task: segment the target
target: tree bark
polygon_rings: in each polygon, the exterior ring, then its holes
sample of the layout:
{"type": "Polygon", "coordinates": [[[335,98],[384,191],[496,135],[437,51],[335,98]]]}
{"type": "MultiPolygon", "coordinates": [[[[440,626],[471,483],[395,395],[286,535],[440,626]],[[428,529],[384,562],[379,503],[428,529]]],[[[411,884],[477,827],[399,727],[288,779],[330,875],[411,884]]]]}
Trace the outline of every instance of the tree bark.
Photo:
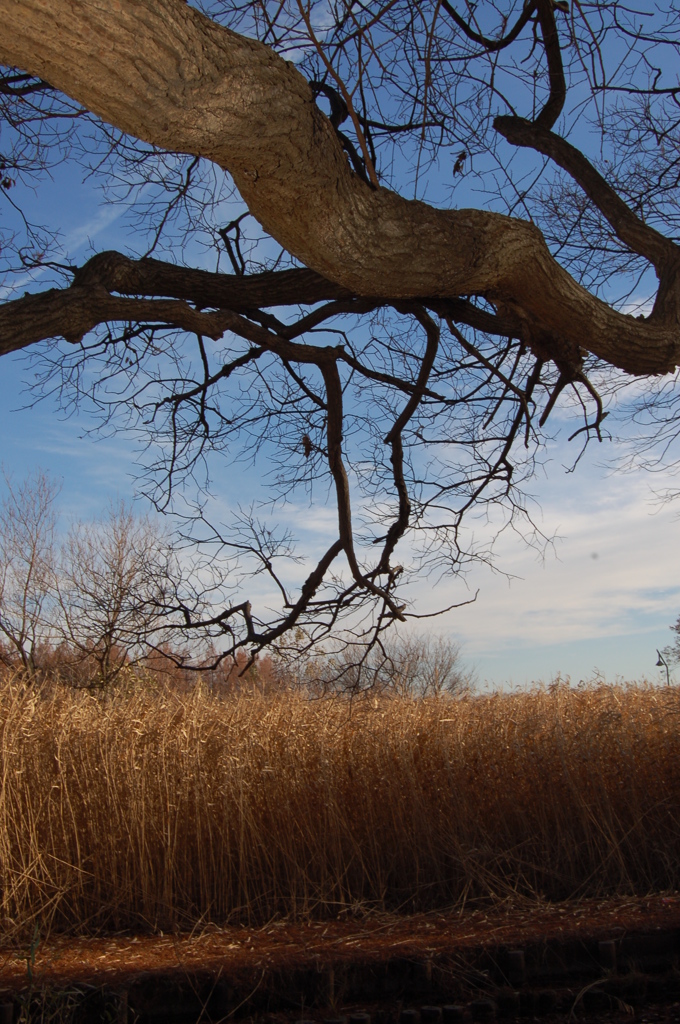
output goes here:
{"type": "MultiPolygon", "coordinates": [[[[231,173],[247,206],[267,232],[308,267],[354,294],[395,300],[425,295],[443,298],[480,294],[523,324],[525,335],[555,358],[572,359],[581,348],[633,374],[670,372],[680,360],[680,331],[676,302],[662,302],[654,316],[644,320],[621,314],[587,292],[552,257],[539,230],[526,221],[477,210],[439,210],[384,189],[373,189],[353,172],[329,121],[316,106],[308,83],[296,69],[265,46],[217,25],[179,0],[0,0],[3,27],[0,52],[1,61],[41,77],[116,127],[158,147],[207,157],[231,173]]],[[[666,282],[665,288],[676,292],[678,284],[666,282]]]]}
{"type": "MultiPolygon", "coordinates": [[[[115,251],[105,251],[96,255],[74,273],[71,287],[32,294],[0,304],[0,356],[60,336],[71,342],[78,342],[97,325],[118,320],[146,320],[171,324],[183,330],[202,333],[217,340],[234,323],[228,312],[243,313],[272,306],[307,305],[327,301],[354,300],[352,293],[305,268],[238,276],[184,267],[150,258],[135,260],[115,251]]],[[[522,329],[521,323],[507,316],[499,317],[464,300],[423,297],[419,302],[436,313],[490,334],[504,337],[517,336],[522,329]]],[[[286,336],[298,336],[309,321],[319,314],[318,310],[293,324],[286,336]]]]}

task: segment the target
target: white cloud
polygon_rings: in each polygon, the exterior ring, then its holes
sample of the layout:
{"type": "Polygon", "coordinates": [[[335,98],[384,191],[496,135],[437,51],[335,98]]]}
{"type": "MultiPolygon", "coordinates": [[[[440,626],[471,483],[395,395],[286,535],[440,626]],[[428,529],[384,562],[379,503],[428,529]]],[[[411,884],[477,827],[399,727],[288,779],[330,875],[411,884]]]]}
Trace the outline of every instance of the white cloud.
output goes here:
{"type": "MultiPolygon", "coordinates": [[[[481,589],[476,604],[458,610],[439,622],[438,629],[448,628],[462,641],[467,659],[483,666],[486,677],[496,680],[546,678],[562,669],[578,676],[591,673],[595,664],[609,674],[639,675],[656,647],[670,642],[669,626],[680,614],[680,576],[676,555],[680,525],[675,507],[654,505],[650,479],[643,474],[610,474],[590,463],[567,475],[555,463],[537,495],[542,508],[539,526],[558,537],[543,561],[511,532],[504,533],[495,546],[498,569],[516,578],[509,579],[482,566],[470,573],[467,583],[471,593],[481,589]]],[[[441,607],[462,597],[459,582],[442,580],[433,593],[427,582],[414,588],[420,606],[441,607]]]]}
{"type": "Polygon", "coordinates": [[[77,225],[67,232],[64,237],[64,245],[67,252],[75,254],[83,247],[111,226],[127,212],[128,204],[122,203],[100,206],[94,214],[81,224],[77,225]]]}

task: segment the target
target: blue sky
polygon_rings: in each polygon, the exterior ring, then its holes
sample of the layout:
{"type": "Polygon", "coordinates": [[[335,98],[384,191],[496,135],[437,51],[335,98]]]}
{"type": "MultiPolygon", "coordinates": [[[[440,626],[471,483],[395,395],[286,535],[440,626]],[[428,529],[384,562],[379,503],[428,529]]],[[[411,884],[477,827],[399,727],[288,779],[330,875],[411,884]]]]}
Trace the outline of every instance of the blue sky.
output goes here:
{"type": "MultiPolygon", "coordinates": [[[[601,465],[611,453],[611,444],[590,448],[574,474],[564,471],[570,451],[563,441],[550,446],[548,465],[536,482],[534,515],[545,533],[556,538],[542,558],[511,531],[502,534],[495,544],[497,572],[480,565],[463,580],[423,581],[410,591],[421,612],[470,597],[479,589],[476,602],[432,623],[434,630],[459,640],[467,664],[476,670],[479,684],[517,685],[569,675],[573,681],[591,678],[597,671],[609,679],[660,679],[655,650],[671,641],[669,627],[680,614],[680,582],[677,553],[680,524],[675,506],[660,506],[653,496],[664,481],[643,473],[613,473],[601,465]]],[[[96,439],[86,434],[92,423],[86,415],[64,418],[49,401],[27,409],[22,387],[28,371],[23,358],[3,358],[0,379],[0,421],[3,466],[17,479],[39,466],[63,481],[60,503],[65,526],[71,516],[89,518],[99,514],[109,498],[131,498],[135,492],[133,443],[121,436],[96,439]]],[[[311,546],[322,542],[334,525],[333,509],[288,505],[279,518],[311,546]]],[[[214,505],[226,511],[240,482],[232,474],[214,479],[214,505]]],[[[481,541],[492,527],[476,523],[476,534],[481,541]]]]}
{"type": "MultiPolygon", "coordinates": [[[[476,671],[480,685],[522,685],[563,675],[575,681],[594,677],[661,680],[655,653],[671,641],[670,625],[680,616],[680,576],[677,556],[680,508],[659,505],[654,492],[664,488],[660,475],[614,472],[606,466],[617,454],[614,444],[592,445],[574,474],[564,469],[574,458],[564,439],[549,444],[547,465],[534,483],[535,515],[545,534],[556,539],[542,556],[508,530],[495,542],[497,572],[481,564],[462,579],[424,580],[409,593],[422,612],[479,594],[475,602],[431,623],[434,630],[459,640],[466,663],[476,671]]],[[[30,398],[24,386],[32,371],[24,356],[4,357],[0,375],[0,424],[3,468],[18,479],[36,468],[47,470],[63,483],[60,500],[65,525],[72,516],[88,518],[99,514],[110,499],[135,495],[134,443],[127,437],[89,437],[92,421],[85,415],[65,418],[49,400],[27,408],[30,398]]],[[[31,203],[34,220],[55,220],[62,226],[64,249],[79,263],[93,252],[108,248],[125,249],[131,238],[124,226],[124,206],[104,206],[91,185],[75,178],[65,166],[38,189],[31,203]]],[[[323,542],[335,524],[331,508],[287,505],[279,517],[311,548],[323,542]]],[[[220,471],[214,479],[214,506],[226,512],[249,482],[243,475],[220,471]]],[[[474,523],[477,541],[489,538],[494,524],[474,523]]]]}

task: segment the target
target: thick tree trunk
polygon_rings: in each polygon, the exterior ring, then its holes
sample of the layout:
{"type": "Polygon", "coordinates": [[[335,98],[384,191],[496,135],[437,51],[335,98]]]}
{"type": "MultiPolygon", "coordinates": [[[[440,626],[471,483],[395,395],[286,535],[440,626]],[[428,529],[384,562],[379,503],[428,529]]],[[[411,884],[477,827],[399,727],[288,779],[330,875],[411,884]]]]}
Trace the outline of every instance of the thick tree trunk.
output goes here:
{"type": "Polygon", "coordinates": [[[476,210],[443,211],[403,198],[386,189],[373,190],[354,174],[327,118],[316,108],[310,87],[296,69],[265,46],[216,25],[179,0],[1,0],[0,61],[38,75],[116,127],[160,147],[207,157],[230,172],[251,212],[281,245],[318,273],[356,294],[389,298],[483,295],[523,323],[528,337],[552,355],[572,360],[580,347],[633,374],[664,373],[680,362],[680,330],[674,301],[660,304],[660,314],[643,321],[614,311],[575,282],[551,256],[539,231],[528,222],[476,210]]]}

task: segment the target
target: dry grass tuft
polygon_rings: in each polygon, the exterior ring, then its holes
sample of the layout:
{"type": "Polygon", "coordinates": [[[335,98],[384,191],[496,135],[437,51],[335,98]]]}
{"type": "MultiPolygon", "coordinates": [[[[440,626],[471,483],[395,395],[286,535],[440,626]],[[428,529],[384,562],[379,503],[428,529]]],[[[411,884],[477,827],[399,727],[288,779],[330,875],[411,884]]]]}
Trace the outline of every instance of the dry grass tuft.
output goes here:
{"type": "Polygon", "coordinates": [[[517,893],[547,899],[680,889],[680,694],[674,689],[610,686],[576,690],[560,687],[519,694],[430,699],[387,698],[351,704],[341,699],[309,701],[295,692],[266,697],[253,693],[219,699],[199,689],[188,695],[170,691],[134,692],[104,700],[83,692],[59,691],[44,695],[7,678],[0,686],[2,785],[0,796],[0,884],[4,933],[58,930],[83,934],[141,928],[169,930],[240,920],[256,923],[278,915],[332,915],[360,907],[413,911],[517,893]]]}

